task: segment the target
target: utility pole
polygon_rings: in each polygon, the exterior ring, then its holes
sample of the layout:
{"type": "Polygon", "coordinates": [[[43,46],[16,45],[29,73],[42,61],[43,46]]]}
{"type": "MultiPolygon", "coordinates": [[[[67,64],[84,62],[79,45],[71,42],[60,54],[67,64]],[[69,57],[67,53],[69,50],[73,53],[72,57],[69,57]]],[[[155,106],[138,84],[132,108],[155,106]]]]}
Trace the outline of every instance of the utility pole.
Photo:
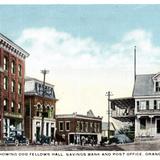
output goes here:
{"type": "Polygon", "coordinates": [[[42,97],[43,95],[42,102],[43,100],[42,104],[43,102],[42,106],[43,104],[42,108],[43,106],[42,111],[42,115],[41,128],[41,135],[42,143],[43,145],[44,131],[44,119],[45,105],[45,82],[46,74],[49,73],[49,70],[43,69],[45,70],[41,70],[41,72],[43,75],[43,93],[42,97]]]}
{"type": "Polygon", "coordinates": [[[136,46],[134,46],[134,83],[135,85],[136,77],[136,46]]]}
{"type": "Polygon", "coordinates": [[[108,139],[110,139],[110,98],[113,94],[109,91],[105,93],[107,94],[105,96],[109,97],[108,98],[108,139]]]}

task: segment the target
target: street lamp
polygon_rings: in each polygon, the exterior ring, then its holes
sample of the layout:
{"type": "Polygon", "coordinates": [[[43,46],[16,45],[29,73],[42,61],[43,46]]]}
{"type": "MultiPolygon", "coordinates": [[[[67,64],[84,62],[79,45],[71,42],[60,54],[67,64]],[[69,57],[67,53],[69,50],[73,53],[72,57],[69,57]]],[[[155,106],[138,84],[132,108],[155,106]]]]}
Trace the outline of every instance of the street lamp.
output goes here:
{"type": "Polygon", "coordinates": [[[41,130],[41,136],[42,142],[43,144],[44,132],[44,119],[45,105],[45,98],[44,100],[45,94],[45,82],[46,74],[50,73],[49,72],[49,70],[43,69],[45,70],[41,70],[41,72],[43,75],[43,96],[42,94],[43,98],[42,97],[43,105],[42,103],[43,107],[42,105],[43,108],[42,113],[42,117],[41,130]]]}

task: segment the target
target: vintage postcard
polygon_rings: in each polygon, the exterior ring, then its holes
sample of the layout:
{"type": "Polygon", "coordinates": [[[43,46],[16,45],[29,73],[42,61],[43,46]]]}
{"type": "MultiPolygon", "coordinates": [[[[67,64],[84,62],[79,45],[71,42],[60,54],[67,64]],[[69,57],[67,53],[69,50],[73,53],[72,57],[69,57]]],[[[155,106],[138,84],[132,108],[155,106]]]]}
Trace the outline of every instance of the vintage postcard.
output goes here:
{"type": "Polygon", "coordinates": [[[160,74],[159,70],[160,58],[159,20],[160,4],[154,4],[60,4],[51,4],[0,4],[0,110],[0,157],[6,158],[13,157],[49,159],[54,158],[85,158],[91,159],[99,157],[103,158],[147,158],[151,157],[158,158],[159,154],[160,140],[160,74]]]}

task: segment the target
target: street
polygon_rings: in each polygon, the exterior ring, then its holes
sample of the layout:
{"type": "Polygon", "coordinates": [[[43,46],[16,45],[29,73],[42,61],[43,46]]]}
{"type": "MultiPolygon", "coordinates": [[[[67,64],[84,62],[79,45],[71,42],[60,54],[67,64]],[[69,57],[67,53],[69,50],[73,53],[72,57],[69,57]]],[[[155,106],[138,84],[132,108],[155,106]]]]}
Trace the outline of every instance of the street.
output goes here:
{"type": "Polygon", "coordinates": [[[156,151],[160,150],[160,145],[159,141],[153,142],[146,142],[140,143],[122,144],[109,145],[103,146],[98,146],[100,145],[95,146],[91,146],[85,145],[87,146],[73,145],[42,145],[38,145],[20,146],[0,146],[0,151],[83,151],[87,150],[94,151],[156,151]]]}

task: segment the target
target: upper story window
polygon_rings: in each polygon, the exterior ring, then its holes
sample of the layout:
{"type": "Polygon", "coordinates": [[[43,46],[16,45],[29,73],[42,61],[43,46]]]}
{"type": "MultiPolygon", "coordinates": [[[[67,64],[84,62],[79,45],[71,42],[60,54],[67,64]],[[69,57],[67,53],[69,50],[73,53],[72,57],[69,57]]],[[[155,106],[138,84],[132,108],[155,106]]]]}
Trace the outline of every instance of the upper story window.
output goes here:
{"type": "Polygon", "coordinates": [[[8,103],[7,99],[4,99],[4,111],[7,111],[8,107],[8,103]]]}
{"type": "Polygon", "coordinates": [[[21,76],[22,76],[22,67],[20,63],[18,66],[18,75],[21,76]]]}
{"type": "Polygon", "coordinates": [[[146,104],[146,108],[148,111],[149,107],[149,101],[147,99],[146,104]]]}
{"type": "Polygon", "coordinates": [[[15,110],[15,104],[13,100],[11,103],[11,112],[14,112],[15,110]]]}
{"type": "Polygon", "coordinates": [[[160,82],[155,82],[155,90],[156,92],[160,92],[160,82]]]}
{"type": "Polygon", "coordinates": [[[21,83],[18,83],[18,94],[21,94],[22,92],[22,90],[21,83]]]}
{"type": "Polygon", "coordinates": [[[15,82],[16,81],[12,80],[11,85],[11,91],[14,92],[15,92],[15,82]]]}
{"type": "Polygon", "coordinates": [[[85,132],[88,132],[88,122],[85,122],[85,132]]]}
{"type": "Polygon", "coordinates": [[[21,107],[22,109],[21,104],[22,103],[19,103],[18,106],[18,113],[21,113],[21,107]]]}
{"type": "Polygon", "coordinates": [[[4,64],[3,68],[4,70],[8,70],[8,58],[6,57],[4,57],[4,64]]]}
{"type": "Polygon", "coordinates": [[[8,88],[8,78],[6,77],[4,77],[4,90],[7,90],[8,88]]]}
{"type": "Polygon", "coordinates": [[[65,127],[67,132],[68,131],[70,130],[70,122],[66,122],[65,127]]]}
{"type": "Polygon", "coordinates": [[[63,131],[64,129],[64,123],[63,122],[59,122],[59,131],[63,131]]]}
{"type": "Polygon", "coordinates": [[[15,62],[13,60],[11,63],[11,73],[14,74],[16,69],[15,68],[15,62]]]}

